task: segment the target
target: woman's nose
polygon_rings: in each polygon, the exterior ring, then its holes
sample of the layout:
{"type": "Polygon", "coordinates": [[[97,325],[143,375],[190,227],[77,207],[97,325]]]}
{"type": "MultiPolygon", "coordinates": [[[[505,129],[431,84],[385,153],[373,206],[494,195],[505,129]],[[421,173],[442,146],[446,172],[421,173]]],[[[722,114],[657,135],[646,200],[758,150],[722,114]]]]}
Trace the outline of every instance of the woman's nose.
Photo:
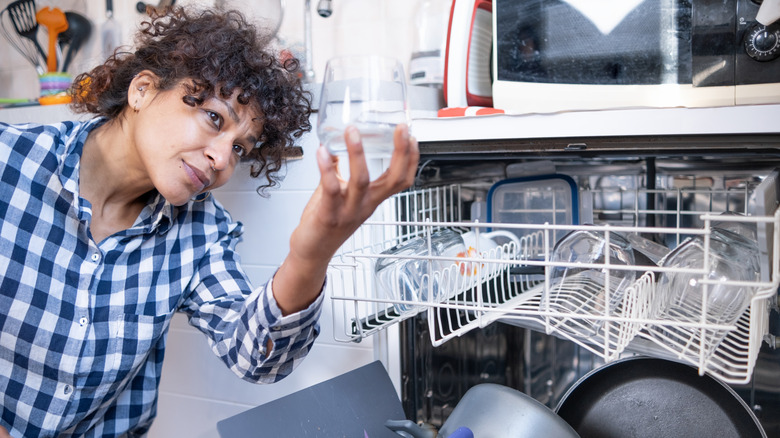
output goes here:
{"type": "Polygon", "coordinates": [[[205,153],[210,162],[213,169],[216,170],[220,170],[225,169],[230,162],[230,156],[233,148],[232,141],[228,141],[223,139],[217,139],[211,144],[207,148],[205,153]]]}

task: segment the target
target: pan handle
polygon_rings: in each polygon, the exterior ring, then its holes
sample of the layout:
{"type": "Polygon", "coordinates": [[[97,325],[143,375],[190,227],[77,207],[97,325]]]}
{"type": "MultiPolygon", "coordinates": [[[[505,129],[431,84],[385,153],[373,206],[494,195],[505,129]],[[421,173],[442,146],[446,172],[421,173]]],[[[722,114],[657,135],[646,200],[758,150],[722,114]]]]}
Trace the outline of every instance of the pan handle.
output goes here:
{"type": "Polygon", "coordinates": [[[396,432],[400,436],[404,438],[437,438],[437,431],[431,426],[426,426],[424,427],[410,420],[387,420],[384,425],[392,431],[396,432]]]}

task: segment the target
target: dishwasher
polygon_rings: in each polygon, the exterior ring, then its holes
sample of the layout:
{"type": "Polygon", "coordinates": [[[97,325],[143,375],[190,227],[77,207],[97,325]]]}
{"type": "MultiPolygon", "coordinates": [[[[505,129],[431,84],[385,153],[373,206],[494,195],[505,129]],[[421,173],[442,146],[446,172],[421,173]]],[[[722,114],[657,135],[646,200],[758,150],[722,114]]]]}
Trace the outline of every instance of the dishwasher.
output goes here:
{"type": "MultiPolygon", "coordinates": [[[[480,116],[449,121],[431,120],[429,126],[463,124],[461,132],[490,132],[494,138],[420,137],[421,158],[415,186],[385,201],[336,254],[329,267],[328,280],[335,338],[350,343],[392,329],[400,350],[400,396],[408,419],[441,427],[468,389],[480,383],[495,383],[515,388],[553,409],[577,381],[602,366],[635,356],[666,359],[693,366],[700,376],[711,376],[734,390],[755,415],[768,436],[780,436],[780,354],[775,346],[780,330],[778,307],[780,217],[779,202],[780,134],[770,127],[757,134],[752,128],[731,129],[748,109],[731,108],[711,117],[708,109],[674,109],[609,111],[527,116],[480,116]],[[735,226],[751,228],[759,262],[756,277],[709,279],[705,260],[680,269],[666,264],[678,247],[698,238],[708,255],[716,228],[735,226]],[[685,318],[668,310],[669,285],[662,278],[684,273],[706,290],[723,284],[747,288],[751,294],[733,321],[716,321],[705,297],[685,318]],[[618,263],[614,258],[575,260],[558,257],[558,248],[571,234],[595,233],[612,243],[624,237],[633,244],[635,258],[618,263]],[[633,134],[619,133],[620,117],[643,117],[664,114],[677,126],[633,134]],[[434,252],[435,239],[445,231],[474,236],[475,250],[458,253],[434,252]],[[602,283],[564,286],[559,273],[583,269],[599,273],[602,283]],[[380,266],[411,262],[418,278],[404,271],[389,279],[376,274],[380,266]],[[557,118],[585,128],[544,129],[536,126],[539,119],[553,127],[557,118]],[[695,128],[700,114],[719,127],[713,130],[695,128]],[[658,257],[645,257],[639,249],[643,245],[662,252],[658,257]],[[498,133],[491,123],[510,128],[510,134],[498,133]],[[403,250],[413,241],[421,242],[416,252],[403,250]],[[613,287],[626,276],[630,280],[621,291],[613,287]],[[588,118],[595,114],[603,124],[588,118]]],[[[779,114],[777,104],[750,108],[779,114]]]]}

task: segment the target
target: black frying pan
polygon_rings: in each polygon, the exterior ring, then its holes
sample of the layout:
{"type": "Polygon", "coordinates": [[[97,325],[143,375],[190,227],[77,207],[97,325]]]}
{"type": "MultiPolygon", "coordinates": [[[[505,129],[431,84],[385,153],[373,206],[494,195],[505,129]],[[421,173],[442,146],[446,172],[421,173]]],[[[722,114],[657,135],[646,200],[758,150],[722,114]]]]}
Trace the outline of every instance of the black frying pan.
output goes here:
{"type": "Polygon", "coordinates": [[[766,434],[755,416],[746,404],[731,388],[709,375],[699,376],[697,369],[687,365],[667,360],[643,357],[633,357],[608,364],[591,372],[578,381],[564,396],[556,409],[556,413],[569,423],[583,438],[696,438],[700,437],[713,438],[766,438],[766,434]]]}

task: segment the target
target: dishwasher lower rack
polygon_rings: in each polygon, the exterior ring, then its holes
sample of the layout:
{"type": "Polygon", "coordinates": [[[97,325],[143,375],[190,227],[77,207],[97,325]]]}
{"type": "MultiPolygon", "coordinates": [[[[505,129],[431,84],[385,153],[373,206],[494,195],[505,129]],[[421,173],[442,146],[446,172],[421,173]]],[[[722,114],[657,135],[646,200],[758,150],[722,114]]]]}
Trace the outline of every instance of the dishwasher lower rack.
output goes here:
{"type": "Polygon", "coordinates": [[[697,214],[703,225],[697,228],[612,225],[516,224],[495,224],[464,221],[459,216],[458,185],[443,188],[401,193],[379,207],[378,216],[405,220],[368,220],[345,244],[331,262],[328,274],[335,338],[340,341],[358,341],[394,324],[421,313],[426,313],[432,345],[439,345],[454,337],[498,321],[523,327],[571,340],[609,362],[628,352],[638,352],[687,362],[725,382],[736,384],[749,382],[761,344],[768,331],[770,307],[776,305],[776,295],[780,278],[777,253],[780,247],[780,209],[772,215],[729,217],[725,221],[749,222],[766,231],[760,235],[769,237],[767,257],[762,258],[761,279],[749,283],[707,279],[703,267],[690,270],[700,276],[703,284],[721,283],[748,286],[754,292],[749,306],[733,324],[707,322],[707,308],[699,309],[695,318],[678,318],[659,313],[657,278],[665,272],[679,272],[682,268],[666,268],[653,264],[618,266],[606,262],[584,265],[605,273],[607,286],[614,272],[633,270],[637,279],[617,297],[610,297],[611,288],[589,282],[551,284],[552,271],[557,268],[582,268],[583,265],[551,261],[552,251],[558,237],[570,231],[589,229],[603,232],[608,239],[612,233],[661,234],[661,240],[681,242],[687,237],[701,235],[708,249],[712,221],[725,219],[716,211],[664,211],[666,215],[697,214]],[[390,288],[380,286],[374,271],[377,261],[393,256],[382,251],[414,237],[428,241],[437,230],[448,229],[479,234],[498,227],[516,232],[519,238],[494,248],[460,256],[405,256],[429,267],[418,283],[420,288],[401,294],[395,278],[390,288]]]}

